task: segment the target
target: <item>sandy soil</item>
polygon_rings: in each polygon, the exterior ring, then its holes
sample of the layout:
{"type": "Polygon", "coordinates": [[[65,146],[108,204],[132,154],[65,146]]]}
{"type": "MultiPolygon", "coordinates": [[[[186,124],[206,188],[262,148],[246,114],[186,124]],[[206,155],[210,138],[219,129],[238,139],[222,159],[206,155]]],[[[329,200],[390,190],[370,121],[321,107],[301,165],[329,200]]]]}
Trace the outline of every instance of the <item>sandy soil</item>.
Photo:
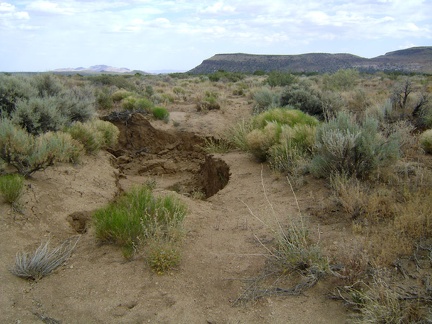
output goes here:
{"type": "MultiPolygon", "coordinates": [[[[0,323],[271,323],[346,323],[348,316],[342,304],[326,297],[331,285],[324,280],[299,296],[279,297],[270,296],[235,306],[234,303],[248,287],[250,280],[263,272],[267,250],[254,237],[259,237],[263,242],[271,240],[270,230],[260,221],[271,222],[273,218],[264,190],[281,222],[286,222],[287,216],[298,217],[296,201],[285,178],[272,173],[267,166],[256,163],[248,154],[238,152],[216,155],[211,160],[224,161],[205,166],[205,158],[196,147],[200,141],[196,136],[184,137],[178,133],[187,131],[203,136],[221,133],[229,125],[247,115],[249,107],[234,101],[230,110],[197,113],[192,107],[171,108],[171,120],[169,124],[153,122],[154,129],[139,118],[134,122],[142,127],[134,136],[131,124],[121,133],[126,135],[119,149],[85,157],[80,165],[57,165],[37,174],[26,182],[26,192],[22,198],[23,214],[15,213],[6,203],[0,203],[0,244],[2,248],[0,256],[0,323]],[[152,272],[140,254],[131,261],[125,261],[119,248],[109,245],[99,245],[94,236],[90,222],[86,222],[90,212],[104,205],[114,198],[118,192],[150,179],[156,180],[156,194],[174,193],[187,204],[189,211],[185,224],[187,234],[182,247],[182,260],[179,268],[165,275],[158,275],[152,272]],[[40,243],[50,239],[54,245],[78,233],[77,229],[83,233],[71,258],[52,274],[36,282],[17,278],[9,272],[17,252],[34,250],[40,243]],[[210,185],[208,180],[202,180],[203,175],[211,176],[211,169],[228,171],[230,175],[227,184],[215,184],[223,188],[205,200],[193,199],[190,194],[194,189],[203,191],[210,185]],[[153,147],[146,140],[152,143],[165,136],[166,140],[153,147]],[[124,143],[138,143],[137,135],[141,144],[129,147],[124,143]],[[163,131],[170,131],[169,135],[161,135],[163,131]],[[147,136],[139,136],[147,129],[147,136]],[[260,220],[250,214],[251,210],[260,220]]],[[[308,223],[330,250],[346,244],[343,226],[322,222],[316,211],[326,194],[325,190],[315,190],[313,179],[295,193],[308,223]]]]}

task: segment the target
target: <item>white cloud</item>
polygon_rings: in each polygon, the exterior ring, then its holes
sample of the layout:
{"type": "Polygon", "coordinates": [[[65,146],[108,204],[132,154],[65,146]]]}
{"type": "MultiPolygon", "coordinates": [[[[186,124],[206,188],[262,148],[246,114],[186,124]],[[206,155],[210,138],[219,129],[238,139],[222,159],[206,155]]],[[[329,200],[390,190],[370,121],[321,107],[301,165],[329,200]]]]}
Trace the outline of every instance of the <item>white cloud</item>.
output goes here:
{"type": "Polygon", "coordinates": [[[75,13],[77,13],[77,9],[65,2],[61,5],[55,2],[39,0],[40,1],[34,1],[32,2],[27,6],[27,10],[52,14],[71,15],[75,13]]]}
{"type": "Polygon", "coordinates": [[[235,7],[229,5],[225,5],[223,1],[219,1],[210,6],[205,7],[205,8],[200,10],[199,12],[202,13],[214,14],[225,13],[231,13],[235,11],[235,7]]]}
{"type": "Polygon", "coordinates": [[[3,30],[24,29],[30,29],[32,26],[27,26],[23,23],[31,18],[26,11],[19,11],[14,5],[4,2],[0,2],[0,30],[5,29],[3,30]]]}

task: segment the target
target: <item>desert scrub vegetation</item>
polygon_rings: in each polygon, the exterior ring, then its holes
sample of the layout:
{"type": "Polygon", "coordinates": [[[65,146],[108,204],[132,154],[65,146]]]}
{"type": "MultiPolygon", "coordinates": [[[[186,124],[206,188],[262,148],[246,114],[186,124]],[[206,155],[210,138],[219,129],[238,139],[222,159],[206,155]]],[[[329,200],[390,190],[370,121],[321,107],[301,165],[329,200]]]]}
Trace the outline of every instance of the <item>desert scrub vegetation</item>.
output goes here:
{"type": "Polygon", "coordinates": [[[306,135],[308,131],[313,134],[313,129],[318,123],[317,119],[298,110],[287,108],[275,108],[265,111],[258,115],[254,116],[251,122],[252,130],[245,135],[245,141],[247,145],[247,150],[253,154],[259,161],[265,161],[272,158],[272,153],[277,153],[278,151],[271,148],[277,145],[284,145],[298,150],[305,149],[310,146],[305,140],[311,140],[311,136],[306,135]],[[300,127],[301,124],[310,127],[300,127]]]}
{"type": "Polygon", "coordinates": [[[432,154],[432,130],[430,129],[425,131],[420,135],[419,140],[420,144],[424,151],[429,154],[432,154]]]}
{"type": "Polygon", "coordinates": [[[35,136],[31,135],[24,129],[14,124],[8,119],[2,119],[0,122],[0,159],[13,168],[20,174],[27,177],[36,171],[41,170],[58,162],[72,162],[77,161],[82,153],[83,149],[81,144],[73,139],[70,135],[62,132],[50,132],[35,136]]]}
{"type": "Polygon", "coordinates": [[[312,239],[307,226],[294,191],[289,178],[287,178],[292,191],[297,208],[297,212],[292,215],[281,215],[276,212],[262,181],[262,187],[264,199],[266,203],[266,213],[261,215],[256,214],[247,204],[243,202],[252,217],[258,220],[264,227],[268,229],[274,239],[271,244],[265,243],[260,240],[257,235],[253,235],[263,248],[267,257],[267,262],[263,270],[263,274],[255,278],[247,280],[251,282],[233,304],[235,305],[269,296],[292,296],[299,295],[316,284],[322,278],[331,273],[328,259],[323,253],[318,242],[312,239]],[[285,285],[289,285],[289,287],[282,287],[285,285]]]}
{"type": "Polygon", "coordinates": [[[312,160],[311,167],[312,174],[322,177],[327,177],[334,173],[344,173],[361,177],[365,177],[376,170],[380,167],[391,164],[399,158],[400,154],[399,140],[398,133],[392,133],[387,135],[380,132],[378,121],[372,118],[367,118],[360,122],[356,121],[354,116],[348,113],[340,112],[336,117],[321,125],[317,128],[316,143],[316,151],[312,160]]]}
{"type": "Polygon", "coordinates": [[[24,179],[22,175],[16,174],[9,174],[0,176],[0,192],[4,200],[8,203],[12,205],[17,204],[19,199],[23,193],[24,185],[24,179]]]}
{"type": "Polygon", "coordinates": [[[64,263],[68,259],[75,248],[80,238],[79,235],[66,240],[59,245],[53,248],[49,248],[49,241],[43,243],[33,252],[23,252],[17,253],[14,266],[10,270],[13,275],[26,279],[39,280],[48,275],[53,271],[64,263]]]}
{"type": "Polygon", "coordinates": [[[186,206],[172,194],[162,197],[155,197],[150,187],[144,186],[139,188],[135,188],[107,206],[96,211],[93,215],[96,236],[101,242],[112,243],[122,247],[125,257],[129,258],[142,247],[146,252],[146,258],[152,269],[159,273],[170,269],[176,266],[180,258],[179,251],[177,247],[182,236],[182,223],[187,211],[186,206]]]}
{"type": "Polygon", "coordinates": [[[153,117],[157,119],[158,120],[162,120],[166,122],[170,121],[169,120],[169,113],[167,109],[163,107],[154,107],[152,110],[153,117]]]}
{"type": "Polygon", "coordinates": [[[72,138],[82,144],[87,153],[94,154],[98,152],[99,150],[114,146],[117,142],[119,133],[118,127],[109,122],[96,119],[86,123],[77,122],[73,124],[65,130],[72,138]]]}

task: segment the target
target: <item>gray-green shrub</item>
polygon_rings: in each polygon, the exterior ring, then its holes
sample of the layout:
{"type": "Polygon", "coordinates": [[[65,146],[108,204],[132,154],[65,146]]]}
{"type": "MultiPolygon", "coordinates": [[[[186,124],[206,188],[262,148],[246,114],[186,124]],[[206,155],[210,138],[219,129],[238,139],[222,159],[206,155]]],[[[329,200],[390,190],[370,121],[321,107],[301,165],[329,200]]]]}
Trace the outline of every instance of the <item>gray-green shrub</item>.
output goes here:
{"type": "Polygon", "coordinates": [[[281,95],[280,100],[280,106],[289,106],[302,111],[310,115],[315,116],[320,119],[324,119],[324,107],[320,95],[320,93],[314,90],[307,86],[294,85],[289,87],[285,88],[281,95]]]}
{"type": "Polygon", "coordinates": [[[269,109],[279,107],[280,105],[279,95],[273,91],[268,88],[262,87],[264,88],[259,89],[253,93],[253,98],[255,102],[253,109],[254,113],[257,114],[269,109]]]}
{"type": "Polygon", "coordinates": [[[16,169],[21,175],[28,176],[37,171],[52,165],[56,162],[70,162],[78,159],[83,150],[82,145],[74,140],[70,135],[60,132],[50,132],[42,134],[38,136],[34,136],[28,133],[22,128],[13,124],[9,119],[2,119],[0,122],[0,159],[16,169]]]}
{"type": "Polygon", "coordinates": [[[390,164],[399,158],[400,154],[399,143],[399,139],[396,133],[385,135],[380,132],[377,120],[371,118],[367,118],[361,123],[356,121],[353,115],[344,112],[340,112],[332,119],[318,127],[316,141],[316,153],[312,160],[311,169],[314,174],[321,177],[328,177],[334,173],[343,173],[350,175],[361,177],[365,177],[382,166],[390,164]]]}

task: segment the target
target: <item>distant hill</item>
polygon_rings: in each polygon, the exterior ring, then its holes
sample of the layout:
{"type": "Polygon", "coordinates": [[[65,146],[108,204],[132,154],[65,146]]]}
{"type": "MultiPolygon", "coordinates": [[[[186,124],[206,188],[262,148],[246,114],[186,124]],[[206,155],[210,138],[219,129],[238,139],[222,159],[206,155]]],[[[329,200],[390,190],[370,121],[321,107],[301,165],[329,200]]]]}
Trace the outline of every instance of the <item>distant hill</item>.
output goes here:
{"type": "Polygon", "coordinates": [[[131,70],[127,68],[119,68],[106,65],[96,65],[86,68],[82,67],[74,68],[64,68],[56,69],[50,72],[59,73],[80,73],[84,74],[105,73],[118,73],[133,74],[137,73],[146,74],[146,72],[135,70],[131,70]]]}
{"type": "Polygon", "coordinates": [[[354,68],[364,71],[393,71],[427,73],[432,73],[432,46],[416,47],[387,53],[384,55],[369,59],[349,54],[312,53],[296,55],[258,55],[238,53],[236,54],[218,54],[204,61],[198,66],[187,72],[194,74],[206,74],[221,70],[232,72],[241,72],[252,73],[256,71],[262,71],[269,72],[274,70],[292,72],[334,72],[340,69],[354,68]]]}

